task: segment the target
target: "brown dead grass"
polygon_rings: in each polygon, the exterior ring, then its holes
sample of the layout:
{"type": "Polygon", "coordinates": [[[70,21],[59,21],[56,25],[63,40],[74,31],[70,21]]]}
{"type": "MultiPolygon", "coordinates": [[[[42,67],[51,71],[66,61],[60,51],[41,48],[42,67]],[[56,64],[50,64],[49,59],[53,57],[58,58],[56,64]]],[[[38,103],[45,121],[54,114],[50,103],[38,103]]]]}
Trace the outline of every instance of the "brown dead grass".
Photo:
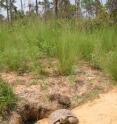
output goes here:
{"type": "Polygon", "coordinates": [[[43,64],[43,68],[46,73],[46,75],[40,75],[36,76],[29,74],[27,74],[19,75],[14,72],[6,72],[0,73],[1,76],[3,80],[5,80],[10,84],[12,85],[17,96],[22,99],[22,98],[32,103],[45,104],[49,105],[50,106],[52,104],[49,99],[49,95],[53,94],[57,94],[56,93],[61,95],[66,96],[71,100],[71,107],[77,106],[78,105],[83,102],[87,99],[95,98],[100,92],[104,92],[109,91],[107,90],[111,88],[111,83],[109,82],[112,82],[109,77],[105,75],[100,71],[91,67],[88,63],[84,62],[83,62],[77,66],[75,68],[74,74],[67,76],[61,76],[56,73],[57,72],[56,67],[57,62],[55,60],[51,60],[47,61],[48,60],[44,59],[43,64]]]}

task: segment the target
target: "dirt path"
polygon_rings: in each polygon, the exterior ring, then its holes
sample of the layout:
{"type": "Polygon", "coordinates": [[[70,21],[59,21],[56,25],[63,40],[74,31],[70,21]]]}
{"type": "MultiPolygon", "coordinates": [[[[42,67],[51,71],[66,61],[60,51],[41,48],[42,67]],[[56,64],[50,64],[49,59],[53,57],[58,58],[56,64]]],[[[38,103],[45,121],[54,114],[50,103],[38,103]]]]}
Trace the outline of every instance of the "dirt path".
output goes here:
{"type": "MultiPolygon", "coordinates": [[[[101,94],[99,99],[97,99],[91,102],[89,102],[83,105],[72,110],[76,115],[79,119],[80,120],[80,124],[117,124],[117,88],[105,94],[101,94]]],[[[40,121],[35,124],[47,124],[47,119],[44,119],[40,121]]]]}

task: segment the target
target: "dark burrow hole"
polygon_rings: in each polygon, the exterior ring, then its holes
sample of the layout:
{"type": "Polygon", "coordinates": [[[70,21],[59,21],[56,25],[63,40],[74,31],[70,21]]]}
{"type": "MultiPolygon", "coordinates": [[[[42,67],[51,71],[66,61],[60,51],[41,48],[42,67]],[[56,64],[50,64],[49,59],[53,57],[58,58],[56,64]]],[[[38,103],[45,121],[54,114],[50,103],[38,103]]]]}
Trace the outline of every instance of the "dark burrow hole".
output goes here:
{"type": "Polygon", "coordinates": [[[24,121],[24,124],[35,124],[38,120],[29,119],[26,121],[24,121]]]}
{"type": "Polygon", "coordinates": [[[34,124],[40,120],[44,118],[46,117],[44,117],[42,118],[37,119],[31,118],[26,119],[28,120],[23,120],[23,124],[34,124]]]}
{"type": "Polygon", "coordinates": [[[25,106],[26,109],[25,109],[19,113],[21,115],[23,122],[23,124],[34,124],[38,121],[44,118],[48,117],[49,114],[51,110],[47,109],[48,108],[41,107],[37,108],[29,106],[27,107],[25,106]]]}

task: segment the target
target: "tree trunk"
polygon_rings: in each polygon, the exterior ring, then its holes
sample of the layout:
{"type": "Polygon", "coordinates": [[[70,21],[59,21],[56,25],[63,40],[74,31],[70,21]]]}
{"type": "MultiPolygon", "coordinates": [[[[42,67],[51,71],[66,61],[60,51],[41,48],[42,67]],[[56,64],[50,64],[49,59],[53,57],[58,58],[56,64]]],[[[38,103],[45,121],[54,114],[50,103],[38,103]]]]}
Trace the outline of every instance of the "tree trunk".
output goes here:
{"type": "Polygon", "coordinates": [[[110,15],[112,19],[114,22],[115,23],[117,23],[117,0],[110,0],[109,3],[109,9],[110,15]]]}
{"type": "Polygon", "coordinates": [[[31,6],[32,8],[31,0],[28,0],[28,4],[29,10],[29,15],[31,15],[31,6]]]}
{"type": "Polygon", "coordinates": [[[117,0],[111,0],[110,5],[111,3],[110,7],[111,11],[112,14],[114,11],[117,11],[117,0]]]}
{"type": "Polygon", "coordinates": [[[79,18],[80,18],[81,14],[80,1],[81,0],[75,0],[76,10],[76,17],[79,18]]]}
{"type": "Polygon", "coordinates": [[[38,16],[38,0],[34,1],[36,2],[36,13],[38,16]]]}
{"type": "Polygon", "coordinates": [[[7,20],[10,21],[9,8],[9,2],[10,1],[6,0],[6,4],[7,12],[7,20]]]}
{"type": "Polygon", "coordinates": [[[54,2],[55,14],[56,18],[58,18],[58,0],[54,0],[54,2]]]}
{"type": "Polygon", "coordinates": [[[101,4],[100,0],[96,0],[96,16],[98,16],[101,12],[101,4]]]}
{"type": "Polygon", "coordinates": [[[24,1],[20,0],[21,6],[21,11],[23,15],[24,13],[23,2],[24,1]]]}
{"type": "Polygon", "coordinates": [[[10,17],[10,21],[12,21],[12,0],[9,0],[9,7],[10,17]]]}

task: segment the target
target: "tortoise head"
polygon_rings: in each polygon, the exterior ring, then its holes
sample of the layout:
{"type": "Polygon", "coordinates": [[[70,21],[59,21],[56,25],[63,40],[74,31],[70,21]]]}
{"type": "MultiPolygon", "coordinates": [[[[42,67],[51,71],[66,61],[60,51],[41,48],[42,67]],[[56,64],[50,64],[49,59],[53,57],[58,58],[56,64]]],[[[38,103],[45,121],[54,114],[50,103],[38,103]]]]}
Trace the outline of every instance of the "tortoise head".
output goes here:
{"type": "Polygon", "coordinates": [[[79,122],[78,118],[74,117],[70,117],[68,118],[69,124],[79,124],[79,122]]]}

